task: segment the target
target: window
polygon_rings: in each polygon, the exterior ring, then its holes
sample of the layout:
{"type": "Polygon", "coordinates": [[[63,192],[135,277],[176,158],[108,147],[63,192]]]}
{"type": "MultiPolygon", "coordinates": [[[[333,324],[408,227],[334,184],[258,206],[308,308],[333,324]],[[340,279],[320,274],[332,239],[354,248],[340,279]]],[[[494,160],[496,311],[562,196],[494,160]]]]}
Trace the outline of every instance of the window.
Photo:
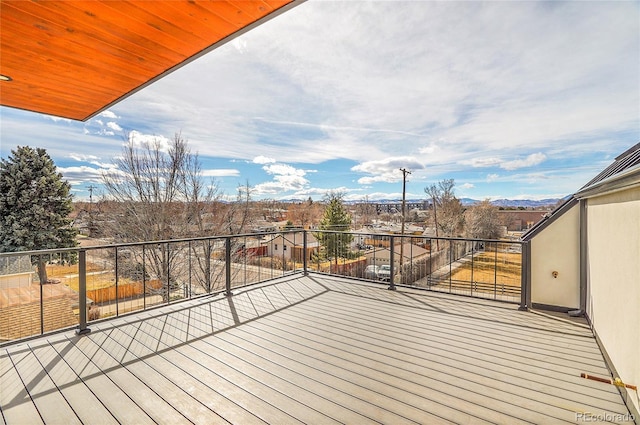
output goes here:
{"type": "Polygon", "coordinates": [[[274,248],[277,252],[278,248],[278,244],[275,244],[275,248],[274,248]]]}
{"type": "Polygon", "coordinates": [[[283,248],[284,251],[288,250],[287,249],[287,245],[284,245],[283,248]]]}

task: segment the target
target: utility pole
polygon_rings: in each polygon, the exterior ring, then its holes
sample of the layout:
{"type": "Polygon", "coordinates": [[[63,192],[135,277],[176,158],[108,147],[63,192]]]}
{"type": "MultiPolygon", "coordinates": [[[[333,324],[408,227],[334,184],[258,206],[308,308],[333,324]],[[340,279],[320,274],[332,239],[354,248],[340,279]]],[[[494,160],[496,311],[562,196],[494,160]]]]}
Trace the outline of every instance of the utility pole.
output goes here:
{"type": "Polygon", "coordinates": [[[92,213],[92,198],[93,190],[97,189],[97,187],[91,184],[87,188],[89,192],[90,196],[89,215],[89,236],[91,236],[93,229],[94,225],[92,213]]]}
{"type": "Polygon", "coordinates": [[[401,233],[401,240],[399,268],[401,274],[402,272],[403,265],[404,247],[405,222],[406,197],[406,179],[408,174],[412,173],[404,168],[399,169],[403,174],[402,202],[402,210],[401,233]]]}
{"type": "Polygon", "coordinates": [[[89,190],[90,198],[90,206],[89,210],[91,211],[92,199],[92,194],[94,189],[96,189],[98,188],[93,185],[90,185],[86,188],[89,190]]]}

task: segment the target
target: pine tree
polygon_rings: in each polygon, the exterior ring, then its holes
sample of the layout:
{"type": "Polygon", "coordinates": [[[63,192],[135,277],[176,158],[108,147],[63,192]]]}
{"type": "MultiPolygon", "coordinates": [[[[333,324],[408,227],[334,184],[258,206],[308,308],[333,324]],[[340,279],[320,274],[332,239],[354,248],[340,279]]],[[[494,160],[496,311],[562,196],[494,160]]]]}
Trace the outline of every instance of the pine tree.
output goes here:
{"type": "MultiPolygon", "coordinates": [[[[319,226],[320,229],[329,231],[348,232],[351,226],[351,217],[345,208],[342,201],[342,194],[331,192],[326,197],[326,206],[321,220],[319,226]]],[[[326,255],[333,257],[337,267],[339,257],[344,258],[348,257],[350,250],[350,244],[354,237],[349,233],[343,233],[320,232],[316,235],[316,239],[324,246],[326,255]]]]}
{"type": "MultiPolygon", "coordinates": [[[[77,232],[71,225],[69,214],[72,210],[72,198],[70,194],[70,184],[63,179],[61,174],[57,172],[56,166],[44,149],[25,146],[12,151],[7,160],[2,158],[0,162],[0,252],[12,252],[72,247],[77,245],[76,238],[77,232]]],[[[48,281],[44,258],[40,256],[32,256],[32,262],[37,265],[40,282],[44,284],[48,281]]]]}

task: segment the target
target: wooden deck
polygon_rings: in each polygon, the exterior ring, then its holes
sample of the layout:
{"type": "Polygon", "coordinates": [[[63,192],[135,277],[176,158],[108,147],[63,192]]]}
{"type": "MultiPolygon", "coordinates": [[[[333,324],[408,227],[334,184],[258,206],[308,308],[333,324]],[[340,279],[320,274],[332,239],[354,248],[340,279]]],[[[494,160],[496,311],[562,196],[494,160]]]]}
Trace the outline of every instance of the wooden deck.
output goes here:
{"type": "Polygon", "coordinates": [[[615,386],[579,378],[581,372],[602,376],[610,376],[594,339],[587,326],[548,315],[517,311],[516,305],[403,289],[389,292],[386,287],[317,275],[292,277],[237,291],[233,297],[216,296],[94,324],[90,335],[78,337],[70,331],[0,348],[0,404],[2,421],[8,424],[103,423],[291,424],[370,423],[404,424],[457,423],[576,423],[585,411],[615,421],[629,415],[615,386]]]}

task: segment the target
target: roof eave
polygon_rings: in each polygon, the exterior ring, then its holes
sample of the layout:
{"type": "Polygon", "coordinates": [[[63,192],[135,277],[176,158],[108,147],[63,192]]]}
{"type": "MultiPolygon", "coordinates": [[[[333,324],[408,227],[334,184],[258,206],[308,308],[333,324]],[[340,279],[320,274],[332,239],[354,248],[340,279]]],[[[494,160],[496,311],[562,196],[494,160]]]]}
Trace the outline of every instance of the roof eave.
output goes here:
{"type": "Polygon", "coordinates": [[[579,199],[584,199],[603,195],[630,189],[637,186],[640,186],[640,164],[635,166],[592,185],[582,189],[573,196],[579,199]]]}

